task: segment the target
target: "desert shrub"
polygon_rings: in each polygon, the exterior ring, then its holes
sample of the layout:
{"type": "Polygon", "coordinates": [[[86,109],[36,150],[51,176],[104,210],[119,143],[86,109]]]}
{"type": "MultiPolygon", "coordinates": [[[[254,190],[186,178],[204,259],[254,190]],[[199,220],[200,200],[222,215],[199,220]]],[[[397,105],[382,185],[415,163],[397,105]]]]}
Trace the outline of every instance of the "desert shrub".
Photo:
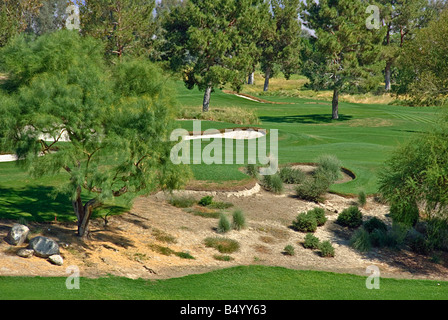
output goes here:
{"type": "Polygon", "coordinates": [[[326,177],[320,174],[313,177],[308,177],[300,184],[295,187],[295,191],[297,196],[302,200],[318,202],[318,201],[322,200],[322,196],[327,192],[331,184],[330,180],[326,177]]]}
{"type": "Polygon", "coordinates": [[[157,229],[153,229],[151,233],[156,239],[158,241],[168,243],[176,243],[177,241],[175,237],[161,230],[157,229]]]}
{"type": "Polygon", "coordinates": [[[204,242],[207,248],[208,247],[214,248],[217,250],[221,253],[232,253],[238,250],[240,246],[238,242],[234,240],[228,238],[220,237],[209,237],[204,240],[204,242]]]}
{"type": "Polygon", "coordinates": [[[217,254],[213,255],[213,257],[215,260],[222,261],[230,261],[234,260],[231,256],[227,255],[220,255],[217,254]]]}
{"type": "Polygon", "coordinates": [[[295,250],[293,246],[291,245],[287,245],[286,247],[285,245],[284,251],[286,255],[293,256],[295,254],[295,250]]]}
{"type": "Polygon", "coordinates": [[[184,259],[188,259],[195,260],[195,259],[190,253],[186,252],[175,252],[174,254],[180,258],[184,259]]]}
{"type": "Polygon", "coordinates": [[[213,202],[213,196],[206,196],[202,198],[201,198],[198,203],[199,205],[204,206],[208,206],[212,204],[213,202]]]}
{"type": "Polygon", "coordinates": [[[352,206],[348,208],[343,210],[339,215],[337,219],[337,221],[340,225],[345,226],[351,228],[356,228],[362,225],[363,221],[362,220],[362,214],[358,207],[354,206],[352,206]]]}
{"type": "Polygon", "coordinates": [[[222,214],[221,213],[220,218],[218,224],[217,231],[220,233],[225,233],[231,230],[231,226],[230,222],[227,217],[226,215],[222,214]]]}
{"type": "Polygon", "coordinates": [[[334,257],[335,255],[335,250],[333,246],[331,245],[330,241],[324,241],[319,244],[319,249],[322,257],[334,257]]]}
{"type": "Polygon", "coordinates": [[[175,253],[176,252],[168,247],[161,246],[156,244],[150,244],[149,247],[152,251],[156,252],[163,255],[169,256],[175,253]]]}
{"type": "Polygon", "coordinates": [[[370,233],[374,232],[373,231],[379,229],[377,230],[387,231],[387,226],[383,221],[376,217],[374,217],[364,222],[364,224],[363,225],[365,230],[370,233]]]}
{"type": "Polygon", "coordinates": [[[233,218],[233,222],[232,225],[233,229],[238,230],[244,229],[246,226],[246,221],[244,213],[240,210],[235,210],[232,217],[233,218]]]}
{"type": "Polygon", "coordinates": [[[367,197],[365,192],[364,191],[360,191],[358,194],[358,202],[359,206],[364,207],[366,205],[367,201],[367,197]]]}
{"type": "Polygon", "coordinates": [[[408,238],[407,242],[411,250],[419,254],[426,255],[430,253],[431,249],[429,244],[425,236],[420,233],[415,231],[416,232],[411,232],[409,237],[408,238]]]}
{"type": "Polygon", "coordinates": [[[301,212],[292,223],[292,228],[297,231],[304,232],[315,232],[317,228],[317,224],[316,217],[312,214],[301,212]]]}
{"type": "Polygon", "coordinates": [[[302,170],[298,169],[294,169],[290,167],[284,167],[280,169],[279,175],[283,182],[289,184],[298,184],[302,183],[305,179],[306,175],[302,170]]]}
{"type": "Polygon", "coordinates": [[[341,163],[338,158],[332,155],[322,155],[317,159],[317,163],[318,165],[316,170],[315,171],[315,175],[322,175],[327,177],[331,182],[332,183],[340,179],[341,175],[341,163]]]}
{"type": "Polygon", "coordinates": [[[187,208],[193,206],[196,202],[197,201],[193,198],[188,196],[174,196],[169,199],[169,203],[174,206],[180,208],[187,208]]]}
{"type": "Polygon", "coordinates": [[[258,178],[259,173],[259,169],[257,165],[253,164],[247,164],[246,167],[246,173],[250,176],[254,178],[258,178]]]}
{"type": "Polygon", "coordinates": [[[304,248],[311,249],[317,249],[319,248],[320,240],[315,236],[311,233],[308,233],[305,237],[304,243],[303,244],[304,248]]]}
{"type": "Polygon", "coordinates": [[[233,204],[229,202],[220,202],[222,201],[214,202],[214,201],[207,207],[214,209],[227,209],[233,207],[233,204]]]}
{"type": "Polygon", "coordinates": [[[350,245],[355,249],[362,252],[366,252],[370,251],[372,246],[369,232],[368,232],[363,228],[359,228],[352,236],[350,239],[350,245]]]}
{"type": "Polygon", "coordinates": [[[308,214],[314,215],[315,218],[317,223],[317,226],[322,226],[326,223],[327,219],[325,215],[325,210],[321,208],[315,208],[309,211],[308,210],[308,214]]]}
{"type": "Polygon", "coordinates": [[[279,175],[277,174],[273,174],[275,175],[267,175],[263,177],[263,184],[266,189],[277,194],[281,194],[284,190],[283,182],[279,175]]]}

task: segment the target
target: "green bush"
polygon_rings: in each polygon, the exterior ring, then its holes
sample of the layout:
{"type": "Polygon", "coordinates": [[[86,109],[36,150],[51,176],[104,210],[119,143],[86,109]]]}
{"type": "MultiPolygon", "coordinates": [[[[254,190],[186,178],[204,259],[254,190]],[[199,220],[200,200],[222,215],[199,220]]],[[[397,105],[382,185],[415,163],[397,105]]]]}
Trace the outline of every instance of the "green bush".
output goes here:
{"type": "Polygon", "coordinates": [[[316,219],[317,225],[318,226],[322,226],[326,223],[327,219],[325,215],[325,210],[321,208],[315,208],[309,211],[308,210],[308,214],[314,215],[316,219]]]}
{"type": "Polygon", "coordinates": [[[204,242],[207,248],[208,247],[214,248],[217,250],[221,253],[232,253],[236,251],[240,248],[240,246],[238,242],[234,240],[222,237],[209,237],[204,240],[204,242]]]}
{"type": "Polygon", "coordinates": [[[419,210],[416,202],[404,200],[396,201],[391,203],[390,208],[390,215],[394,223],[399,223],[411,227],[415,226],[419,219],[419,210]]]}
{"type": "Polygon", "coordinates": [[[359,206],[364,207],[366,205],[367,201],[367,197],[365,192],[364,191],[360,191],[358,194],[358,202],[359,206]]]}
{"type": "Polygon", "coordinates": [[[195,260],[195,259],[190,253],[186,252],[175,252],[176,253],[174,254],[180,258],[184,259],[188,259],[195,260]]]}
{"type": "Polygon", "coordinates": [[[365,230],[370,233],[374,232],[373,231],[379,229],[377,230],[387,231],[387,226],[383,221],[376,217],[374,217],[364,222],[364,224],[363,225],[365,230]]]}
{"type": "Polygon", "coordinates": [[[189,196],[173,196],[169,201],[170,204],[176,207],[181,208],[187,208],[193,206],[196,202],[197,201],[193,198],[189,196]]]}
{"type": "Polygon", "coordinates": [[[229,202],[223,202],[217,201],[219,202],[213,202],[207,207],[214,209],[227,209],[233,207],[233,204],[229,202]]]}
{"type": "Polygon", "coordinates": [[[305,236],[305,240],[303,244],[304,248],[311,249],[317,249],[319,248],[320,240],[315,236],[311,233],[309,233],[305,236]]]}
{"type": "Polygon", "coordinates": [[[263,184],[265,188],[269,191],[279,194],[283,193],[284,189],[283,182],[279,175],[277,174],[273,174],[275,175],[267,175],[263,177],[263,184]]]}
{"type": "Polygon", "coordinates": [[[321,155],[317,160],[318,166],[316,170],[315,171],[315,175],[321,175],[325,176],[333,183],[341,178],[341,163],[338,158],[332,155],[321,155]]]}
{"type": "Polygon", "coordinates": [[[296,194],[300,199],[308,201],[312,201],[317,202],[322,200],[322,196],[327,192],[332,182],[325,176],[321,174],[319,174],[312,177],[307,177],[301,184],[296,186],[295,189],[296,194]]]}
{"type": "Polygon", "coordinates": [[[319,244],[319,249],[322,257],[334,257],[335,255],[335,250],[333,246],[331,245],[330,241],[324,241],[319,244]]]}
{"type": "Polygon", "coordinates": [[[283,182],[289,184],[298,184],[302,183],[305,179],[306,175],[302,170],[298,169],[294,169],[290,167],[284,167],[280,169],[280,171],[279,175],[283,182]]]}
{"type": "Polygon", "coordinates": [[[240,210],[235,210],[232,217],[233,217],[233,221],[232,225],[233,229],[238,230],[244,229],[246,226],[246,221],[244,213],[240,210]]]}
{"type": "Polygon", "coordinates": [[[198,203],[199,205],[204,206],[208,206],[212,204],[213,202],[213,196],[206,196],[202,198],[201,198],[198,203]]]}
{"type": "Polygon", "coordinates": [[[226,215],[222,214],[221,213],[220,218],[218,224],[217,231],[220,233],[225,233],[231,230],[231,226],[230,222],[227,217],[226,215]]]}
{"type": "Polygon", "coordinates": [[[304,213],[300,213],[292,223],[292,228],[297,231],[304,232],[315,232],[317,229],[317,224],[316,217],[312,214],[307,213],[303,212],[304,213]]]}
{"type": "Polygon", "coordinates": [[[367,232],[364,228],[360,228],[354,233],[350,240],[350,245],[355,249],[362,252],[366,252],[370,251],[372,246],[369,232],[367,232]]]}
{"type": "Polygon", "coordinates": [[[293,256],[295,254],[295,250],[293,246],[291,245],[287,245],[286,247],[285,245],[284,251],[286,255],[293,256]]]}
{"type": "Polygon", "coordinates": [[[358,207],[354,206],[352,206],[348,208],[343,210],[339,215],[337,219],[337,221],[340,225],[345,226],[351,228],[356,228],[362,225],[363,221],[362,220],[362,214],[358,207]]]}
{"type": "Polygon", "coordinates": [[[247,164],[246,167],[246,173],[250,176],[254,178],[258,178],[259,173],[259,169],[257,165],[253,164],[247,164]]]}
{"type": "Polygon", "coordinates": [[[215,254],[214,256],[213,254],[213,258],[216,260],[221,261],[228,261],[226,262],[231,261],[235,259],[228,255],[221,255],[215,254]]]}

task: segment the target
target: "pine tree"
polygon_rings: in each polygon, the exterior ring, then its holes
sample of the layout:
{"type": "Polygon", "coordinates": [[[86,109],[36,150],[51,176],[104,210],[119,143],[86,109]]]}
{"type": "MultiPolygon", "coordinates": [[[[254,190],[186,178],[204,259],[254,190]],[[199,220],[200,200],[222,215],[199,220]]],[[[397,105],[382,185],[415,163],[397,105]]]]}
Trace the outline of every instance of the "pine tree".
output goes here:
{"type": "Polygon", "coordinates": [[[109,199],[147,193],[157,189],[178,189],[188,176],[183,167],[174,165],[170,160],[170,152],[174,143],[169,140],[174,125],[173,94],[159,69],[146,60],[141,59],[125,60],[109,67],[105,64],[103,47],[100,41],[89,37],[81,37],[77,31],[64,30],[42,35],[35,40],[23,37],[14,38],[8,45],[0,50],[0,67],[8,72],[9,94],[0,94],[0,104],[3,108],[0,135],[8,150],[14,150],[32,177],[64,173],[68,182],[58,190],[69,195],[78,221],[78,235],[84,237],[88,235],[90,217],[95,209],[99,208],[109,199]]]}
{"type": "Polygon", "coordinates": [[[155,8],[155,0],[148,1],[148,0],[86,0],[79,3],[80,10],[81,30],[84,35],[89,35],[106,42],[106,54],[110,57],[117,57],[120,59],[126,54],[132,54],[136,55],[149,54],[152,46],[152,41],[156,28],[153,12],[155,8]]]}
{"type": "Polygon", "coordinates": [[[66,14],[66,10],[68,6],[68,0],[43,0],[42,6],[40,7],[38,15],[35,17],[31,27],[32,31],[39,35],[49,32],[55,31],[64,28],[65,24],[66,14]]]}
{"type": "Polygon", "coordinates": [[[256,46],[253,35],[260,23],[259,7],[263,4],[263,0],[242,0],[237,2],[232,0],[211,0],[207,1],[189,0],[185,8],[177,7],[171,13],[164,26],[167,31],[167,42],[170,46],[167,50],[171,65],[174,70],[182,70],[186,86],[192,90],[196,85],[200,90],[205,91],[202,111],[207,112],[209,109],[211,94],[214,89],[230,83],[235,90],[239,90],[245,82],[247,76],[252,70],[256,56],[256,46]]]}
{"type": "Polygon", "coordinates": [[[307,61],[304,67],[304,73],[310,80],[311,86],[318,90],[324,88],[333,90],[332,113],[332,119],[339,119],[339,93],[349,86],[364,87],[372,87],[377,85],[377,76],[381,67],[379,60],[381,49],[381,42],[384,37],[384,30],[368,29],[365,23],[370,13],[366,13],[367,5],[363,0],[321,0],[317,2],[308,0],[304,7],[302,18],[307,27],[315,31],[316,37],[314,45],[315,49],[311,57],[307,61]]]}
{"type": "Polygon", "coordinates": [[[299,21],[300,0],[270,0],[270,21],[265,26],[260,45],[262,48],[262,55],[261,60],[262,64],[262,68],[265,74],[265,80],[264,91],[268,91],[269,83],[270,78],[274,75],[274,66],[279,65],[286,78],[289,79],[290,75],[297,72],[300,66],[301,34],[301,25],[299,21]]]}

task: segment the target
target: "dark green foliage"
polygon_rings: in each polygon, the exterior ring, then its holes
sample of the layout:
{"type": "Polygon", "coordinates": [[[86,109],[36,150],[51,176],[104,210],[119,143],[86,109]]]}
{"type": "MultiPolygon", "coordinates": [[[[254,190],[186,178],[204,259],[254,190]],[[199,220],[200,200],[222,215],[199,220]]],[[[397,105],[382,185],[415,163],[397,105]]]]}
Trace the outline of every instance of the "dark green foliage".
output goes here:
{"type": "Polygon", "coordinates": [[[213,202],[213,196],[205,196],[199,200],[198,204],[202,206],[207,206],[212,204],[213,202]]]}
{"type": "Polygon", "coordinates": [[[293,222],[292,224],[292,228],[297,231],[304,232],[315,232],[317,229],[317,223],[315,215],[313,214],[303,212],[299,214],[293,222]]]}
{"type": "Polygon", "coordinates": [[[315,236],[311,233],[308,233],[305,237],[304,243],[303,244],[304,248],[311,249],[317,249],[319,248],[320,240],[315,236]]]}
{"type": "Polygon", "coordinates": [[[326,223],[327,219],[325,215],[325,210],[321,208],[315,208],[309,211],[308,210],[308,214],[313,215],[315,215],[314,216],[316,220],[317,226],[322,226],[326,223]]]}
{"type": "Polygon", "coordinates": [[[353,235],[350,240],[350,245],[357,250],[363,252],[367,252],[371,250],[372,245],[369,233],[363,228],[359,228],[353,235]]]}
{"type": "Polygon", "coordinates": [[[174,206],[180,208],[187,208],[193,206],[196,202],[197,201],[193,198],[188,196],[174,196],[169,199],[169,203],[174,206]]]}
{"type": "Polygon", "coordinates": [[[282,168],[281,168],[279,173],[280,177],[284,183],[291,184],[298,184],[302,183],[305,179],[306,178],[306,174],[302,171],[299,169],[294,169],[290,167],[284,167],[282,168]]]}
{"type": "Polygon", "coordinates": [[[228,261],[226,262],[231,261],[235,259],[228,255],[223,255],[215,254],[214,256],[213,254],[213,258],[216,260],[221,261],[228,261]]]}
{"type": "Polygon", "coordinates": [[[364,191],[360,191],[358,194],[358,204],[360,207],[364,207],[366,205],[367,201],[367,197],[365,192],[364,191]]]}
{"type": "Polygon", "coordinates": [[[275,175],[267,175],[263,177],[263,185],[267,190],[277,194],[279,194],[283,193],[284,189],[283,182],[281,178],[278,174],[273,174],[275,175]]]}
{"type": "Polygon", "coordinates": [[[238,250],[240,246],[238,242],[234,240],[226,238],[218,237],[209,237],[204,240],[206,247],[210,247],[214,248],[220,252],[221,253],[232,253],[238,250]]]}
{"type": "Polygon", "coordinates": [[[190,253],[186,252],[175,252],[174,254],[180,258],[185,259],[195,260],[195,259],[190,253]]]}
{"type": "Polygon", "coordinates": [[[291,245],[287,245],[286,247],[285,245],[284,252],[285,254],[290,256],[294,256],[295,254],[295,250],[293,246],[291,245]]]}
{"type": "Polygon", "coordinates": [[[343,210],[338,216],[337,221],[340,225],[345,226],[351,228],[356,228],[362,225],[363,221],[362,218],[362,214],[358,207],[354,206],[352,206],[348,208],[343,210]]]}
{"type": "Polygon", "coordinates": [[[383,221],[376,217],[374,217],[364,222],[363,226],[366,231],[370,233],[374,232],[373,231],[379,229],[377,230],[387,231],[387,226],[383,221]]]}
{"type": "Polygon", "coordinates": [[[247,164],[246,167],[246,173],[250,176],[254,178],[257,178],[259,174],[259,169],[257,165],[253,164],[247,164]]]}
{"type": "Polygon", "coordinates": [[[417,204],[414,202],[406,202],[406,199],[401,199],[401,202],[393,202],[390,207],[390,215],[394,222],[403,224],[409,226],[415,226],[419,219],[419,210],[417,204]]]}
{"type": "Polygon", "coordinates": [[[218,224],[217,231],[220,233],[225,233],[231,230],[231,226],[230,222],[225,214],[220,214],[220,218],[218,224]]]}
{"type": "Polygon", "coordinates": [[[317,202],[322,200],[322,196],[327,192],[332,182],[325,176],[315,176],[313,177],[308,177],[304,180],[302,184],[296,186],[295,189],[296,194],[299,198],[304,200],[317,202]]]}
{"type": "Polygon", "coordinates": [[[206,207],[213,209],[226,209],[230,208],[234,206],[232,203],[228,202],[219,202],[221,201],[215,202],[214,201],[209,205],[206,207]]]}
{"type": "Polygon", "coordinates": [[[246,226],[246,221],[244,213],[240,210],[235,210],[232,217],[233,217],[233,220],[232,225],[233,229],[238,230],[244,229],[246,226]]]}
{"type": "Polygon", "coordinates": [[[335,255],[335,250],[331,243],[327,240],[320,243],[319,246],[320,253],[322,257],[334,257],[335,255]]]}

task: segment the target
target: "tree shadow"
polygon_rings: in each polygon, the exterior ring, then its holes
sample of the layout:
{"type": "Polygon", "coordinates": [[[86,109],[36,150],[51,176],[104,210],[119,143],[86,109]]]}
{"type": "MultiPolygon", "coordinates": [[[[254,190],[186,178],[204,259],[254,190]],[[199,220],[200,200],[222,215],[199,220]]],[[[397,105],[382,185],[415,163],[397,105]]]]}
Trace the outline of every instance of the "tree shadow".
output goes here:
{"type": "Polygon", "coordinates": [[[353,116],[347,115],[339,115],[339,120],[333,120],[331,115],[319,114],[310,114],[308,115],[297,115],[275,116],[261,116],[260,119],[263,122],[286,123],[291,123],[314,124],[322,124],[335,123],[343,121],[347,121],[353,119],[353,116]]]}

